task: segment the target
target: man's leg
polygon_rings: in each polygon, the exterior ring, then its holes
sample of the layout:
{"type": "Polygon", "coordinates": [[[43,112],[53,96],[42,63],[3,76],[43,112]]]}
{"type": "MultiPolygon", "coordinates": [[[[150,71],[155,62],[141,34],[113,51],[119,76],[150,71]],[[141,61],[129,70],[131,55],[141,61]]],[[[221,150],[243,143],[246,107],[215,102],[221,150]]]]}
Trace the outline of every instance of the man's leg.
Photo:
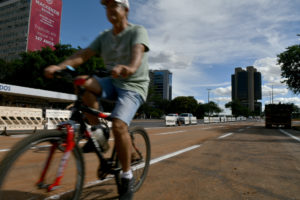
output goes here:
{"type": "MultiPolygon", "coordinates": [[[[97,99],[96,94],[99,95],[101,94],[101,87],[96,79],[92,78],[90,78],[85,82],[84,87],[86,90],[83,96],[83,101],[86,106],[96,109],[99,109],[99,104],[97,99]]],[[[85,113],[85,115],[87,118],[91,126],[92,125],[98,125],[100,122],[97,116],[92,115],[87,113],[85,113]]],[[[82,76],[79,78],[87,78],[87,76],[82,76]]]]}
{"type": "Polygon", "coordinates": [[[127,172],[130,171],[131,157],[131,153],[132,147],[131,140],[130,136],[128,132],[128,127],[126,123],[119,119],[115,118],[114,118],[112,122],[112,128],[115,140],[117,155],[118,153],[118,157],[121,163],[123,172],[127,172]]]}

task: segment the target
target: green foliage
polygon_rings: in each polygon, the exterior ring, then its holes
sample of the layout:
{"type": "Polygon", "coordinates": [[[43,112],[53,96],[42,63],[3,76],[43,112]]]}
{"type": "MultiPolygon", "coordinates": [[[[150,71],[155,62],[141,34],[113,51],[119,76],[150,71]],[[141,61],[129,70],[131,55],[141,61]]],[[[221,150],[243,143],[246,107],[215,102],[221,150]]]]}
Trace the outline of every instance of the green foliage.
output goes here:
{"type": "Polygon", "coordinates": [[[190,96],[187,97],[183,96],[179,96],[172,100],[170,106],[170,112],[175,113],[192,113],[194,116],[196,113],[196,111],[198,104],[194,97],[190,96]]]}
{"type": "Polygon", "coordinates": [[[236,116],[235,117],[239,116],[243,116],[247,117],[251,114],[249,109],[245,107],[238,101],[232,101],[225,104],[226,109],[227,108],[230,108],[232,111],[232,115],[236,116]]]}
{"type": "Polygon", "coordinates": [[[214,102],[210,101],[209,103],[205,104],[204,105],[204,112],[205,114],[210,116],[214,114],[217,114],[223,111],[219,106],[218,108],[218,105],[214,102]]]}
{"type": "MultiPolygon", "coordinates": [[[[80,46],[78,49],[73,48],[69,45],[57,44],[54,51],[50,47],[43,48],[39,51],[29,52],[25,52],[20,54],[20,59],[15,60],[7,63],[0,59],[0,82],[15,85],[34,88],[43,89],[61,92],[73,93],[73,87],[71,83],[67,83],[61,80],[49,80],[44,77],[44,68],[50,65],[57,64],[61,62],[74,53],[78,50],[80,50],[80,46]],[[64,85],[64,87],[60,86],[64,85]]],[[[97,57],[92,57],[89,61],[82,65],[78,70],[80,74],[88,74],[92,73],[95,69],[99,68],[104,67],[103,60],[97,57]]]]}
{"type": "Polygon", "coordinates": [[[300,45],[298,44],[299,45],[294,45],[287,48],[287,50],[277,56],[278,58],[278,64],[281,65],[281,75],[284,80],[283,82],[287,84],[288,88],[295,94],[300,94],[300,45]]]}

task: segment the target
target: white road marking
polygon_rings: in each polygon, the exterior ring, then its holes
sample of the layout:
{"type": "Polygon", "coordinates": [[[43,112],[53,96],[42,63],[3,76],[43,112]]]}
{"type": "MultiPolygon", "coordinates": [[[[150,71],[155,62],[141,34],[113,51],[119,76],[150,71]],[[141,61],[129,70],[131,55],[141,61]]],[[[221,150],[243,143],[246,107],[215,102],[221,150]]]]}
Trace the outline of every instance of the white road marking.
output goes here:
{"type": "MultiPolygon", "coordinates": [[[[195,145],[190,147],[171,153],[166,155],[153,159],[150,161],[150,165],[154,164],[169,158],[174,157],[181,154],[195,149],[200,147],[202,145],[195,145]]],[[[97,184],[108,181],[114,178],[111,174],[110,176],[103,180],[97,180],[89,182],[88,183],[84,185],[84,188],[90,187],[97,184]]],[[[63,193],[54,195],[47,198],[45,199],[58,199],[62,196],[73,191],[68,191],[63,193]]],[[[138,169],[144,166],[143,165],[142,163],[141,165],[135,166],[135,169],[132,170],[138,169]]]]}
{"type": "Polygon", "coordinates": [[[220,139],[221,139],[229,136],[233,134],[234,133],[228,133],[223,135],[219,137],[217,138],[220,139]]]}
{"type": "Polygon", "coordinates": [[[28,134],[26,135],[22,134],[24,135],[12,135],[8,137],[15,138],[23,138],[28,136],[28,134]]]}
{"type": "Polygon", "coordinates": [[[185,130],[183,130],[179,131],[167,132],[155,134],[156,135],[166,135],[179,133],[186,132],[185,130]]]}
{"type": "Polygon", "coordinates": [[[186,152],[189,151],[193,150],[200,147],[202,145],[195,145],[175,152],[159,157],[151,160],[150,163],[150,164],[154,164],[163,160],[173,157],[186,152]]]}
{"type": "Polygon", "coordinates": [[[10,149],[0,149],[0,152],[5,152],[10,151],[10,149]]]}
{"type": "Polygon", "coordinates": [[[288,132],[281,129],[279,129],[280,131],[281,132],[286,135],[298,141],[299,142],[300,142],[300,138],[297,137],[289,133],[288,132]]]}

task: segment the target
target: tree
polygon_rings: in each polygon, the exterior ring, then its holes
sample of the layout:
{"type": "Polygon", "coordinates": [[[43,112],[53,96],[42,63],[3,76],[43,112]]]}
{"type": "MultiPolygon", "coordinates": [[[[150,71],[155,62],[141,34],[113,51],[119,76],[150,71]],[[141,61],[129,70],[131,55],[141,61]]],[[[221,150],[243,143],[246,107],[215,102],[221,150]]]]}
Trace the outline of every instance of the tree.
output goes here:
{"type": "MultiPolygon", "coordinates": [[[[57,64],[61,62],[66,58],[71,55],[76,51],[80,49],[80,47],[77,49],[71,47],[71,45],[57,44],[54,51],[48,47],[43,48],[38,51],[20,53],[20,58],[7,63],[0,60],[0,74],[4,74],[6,76],[0,75],[0,82],[15,85],[34,88],[43,89],[61,92],[73,93],[73,87],[72,83],[68,83],[62,80],[56,80],[58,79],[50,80],[46,79],[43,74],[44,68],[51,64],[57,64]],[[65,87],[61,87],[62,84],[65,87]]],[[[89,74],[93,71],[98,68],[104,67],[103,60],[98,57],[92,57],[78,69],[79,74],[89,74]]]]}
{"type": "Polygon", "coordinates": [[[287,50],[277,56],[278,58],[278,64],[281,65],[281,77],[285,79],[284,80],[283,82],[287,84],[288,88],[295,94],[300,94],[300,44],[296,45],[294,45],[287,48],[287,50]]]}
{"type": "Polygon", "coordinates": [[[170,112],[177,113],[192,113],[194,116],[196,113],[196,111],[198,104],[194,97],[190,96],[186,97],[185,96],[181,96],[173,99],[170,104],[170,112]]]}
{"type": "Polygon", "coordinates": [[[218,114],[223,111],[215,102],[211,101],[209,103],[205,104],[204,105],[204,110],[205,114],[210,116],[210,115],[215,113],[218,114]]]}
{"type": "Polygon", "coordinates": [[[243,116],[248,117],[250,114],[250,110],[242,105],[241,104],[239,101],[235,100],[235,101],[228,102],[225,106],[226,108],[230,108],[232,112],[232,115],[236,116],[235,117],[239,116],[243,116]]]}

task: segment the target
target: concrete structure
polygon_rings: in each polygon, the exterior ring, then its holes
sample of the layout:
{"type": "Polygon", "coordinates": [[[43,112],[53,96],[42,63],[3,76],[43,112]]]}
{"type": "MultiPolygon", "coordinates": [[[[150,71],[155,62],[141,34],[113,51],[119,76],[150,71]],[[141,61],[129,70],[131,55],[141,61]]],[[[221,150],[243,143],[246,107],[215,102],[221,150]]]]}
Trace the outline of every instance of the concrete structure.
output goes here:
{"type": "Polygon", "coordinates": [[[261,113],[261,102],[257,101],[262,99],[261,78],[261,73],[256,71],[258,70],[253,67],[254,66],[248,66],[245,71],[241,68],[235,68],[235,74],[232,74],[231,78],[232,86],[232,101],[236,100],[240,100],[241,104],[248,108],[251,111],[253,111],[257,113],[261,113]]]}
{"type": "Polygon", "coordinates": [[[53,107],[56,108],[63,108],[76,100],[76,96],[72,94],[63,93],[31,88],[12,85],[0,83],[0,106],[9,106],[22,107],[45,108],[53,107]]]}
{"type": "Polygon", "coordinates": [[[170,71],[166,70],[150,70],[150,88],[151,86],[154,90],[155,94],[162,98],[162,99],[171,100],[172,100],[172,74],[170,71]]]}

